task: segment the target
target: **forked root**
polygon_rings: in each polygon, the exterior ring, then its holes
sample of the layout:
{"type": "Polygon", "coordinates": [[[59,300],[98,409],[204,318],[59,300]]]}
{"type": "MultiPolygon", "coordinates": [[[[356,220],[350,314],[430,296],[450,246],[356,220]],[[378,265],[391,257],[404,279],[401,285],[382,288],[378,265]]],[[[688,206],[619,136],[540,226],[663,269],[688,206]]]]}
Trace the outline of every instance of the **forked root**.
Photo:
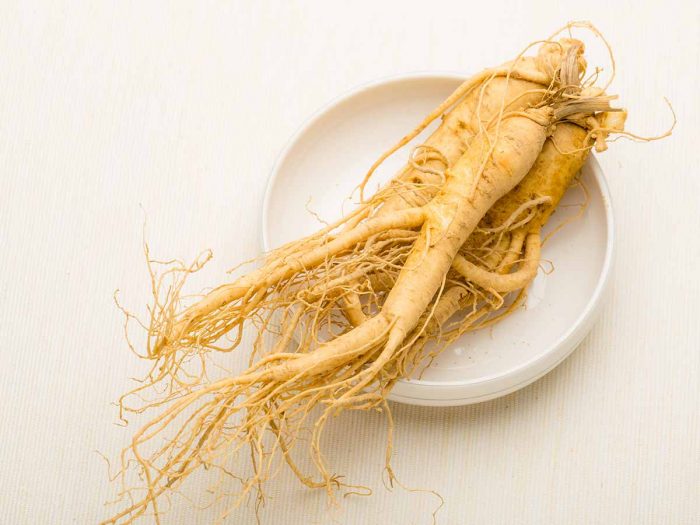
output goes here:
{"type": "MultiPolygon", "coordinates": [[[[159,521],[161,499],[176,490],[201,466],[221,474],[219,489],[231,481],[239,487],[224,516],[276,474],[283,461],[307,487],[325,489],[331,499],[340,487],[355,488],[330,471],[322,452],[322,435],[329,418],[345,410],[389,409],[385,400],[395,383],[419,370],[428,343],[437,343],[428,360],[462,333],[497,322],[516,311],[539,267],[542,229],[593,146],[604,150],[609,133],[620,131],[625,116],[612,117],[611,98],[584,79],[583,43],[569,38],[544,42],[535,58],[523,56],[468,80],[425,120],[374,164],[360,185],[361,204],[357,211],[308,237],[288,244],[269,254],[261,267],[190,302],[182,294],[185,278],[204,263],[167,265],[164,278],[151,273],[154,299],[148,331],[147,356],[154,366],[134,397],[155,386],[162,398],[132,408],[121,398],[123,412],[159,409],[161,413],[138,431],[122,456],[123,472],[134,459],[145,485],[142,491],[124,490],[133,503],[105,523],[129,522],[151,510],[159,521]],[[443,125],[411,154],[406,168],[386,187],[365,201],[363,188],[379,164],[447,111],[443,125]],[[209,351],[231,351],[242,343],[244,326],[251,326],[256,336],[249,368],[241,374],[209,380],[209,351]],[[311,433],[306,453],[313,463],[313,474],[304,473],[293,457],[306,431],[311,433]],[[250,455],[249,471],[240,466],[244,449],[250,455]],[[449,322],[456,312],[463,314],[458,321],[449,322]]],[[[387,472],[392,473],[388,443],[387,472]]]]}
{"type": "Polygon", "coordinates": [[[331,496],[337,489],[347,485],[329,471],[322,454],[320,441],[327,419],[339,410],[349,408],[366,409],[384,406],[387,385],[397,378],[386,371],[402,367],[407,348],[400,349],[392,335],[392,324],[382,316],[376,316],[351,333],[343,335],[307,354],[279,353],[263,358],[242,374],[172,396],[172,402],[162,413],[139,430],[126,451],[138,461],[148,486],[145,495],[105,523],[115,523],[143,515],[150,505],[157,511],[157,501],[164,492],[176,490],[187,476],[202,466],[228,473],[229,477],[241,480],[241,488],[230,508],[235,508],[252,491],[271,476],[278,467],[274,458],[283,457],[294,469],[303,483],[312,488],[325,488],[331,496]],[[313,428],[309,453],[316,468],[315,476],[301,473],[291,456],[296,439],[307,425],[307,421],[315,407],[322,410],[313,428]],[[254,460],[254,473],[247,478],[240,474],[241,450],[248,447],[254,460]],[[162,435],[169,431],[173,437],[162,443],[162,435]]]}
{"type": "Polygon", "coordinates": [[[527,235],[525,256],[520,268],[514,273],[503,274],[485,270],[458,254],[453,261],[452,267],[468,281],[488,290],[493,290],[497,292],[510,292],[526,287],[536,275],[540,260],[540,252],[541,242],[538,232],[527,235]]]}

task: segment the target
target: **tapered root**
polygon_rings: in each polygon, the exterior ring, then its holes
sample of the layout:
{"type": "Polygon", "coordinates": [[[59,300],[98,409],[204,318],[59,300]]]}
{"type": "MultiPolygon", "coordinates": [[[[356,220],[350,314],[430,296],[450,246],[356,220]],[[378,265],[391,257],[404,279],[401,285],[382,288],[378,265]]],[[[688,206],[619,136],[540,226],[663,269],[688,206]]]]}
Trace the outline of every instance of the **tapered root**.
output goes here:
{"type": "MultiPolygon", "coordinates": [[[[397,380],[414,375],[449,343],[467,331],[493,324],[517,310],[538,270],[541,246],[540,232],[593,145],[604,149],[606,138],[625,118],[612,116],[609,97],[584,81],[583,45],[575,39],[544,43],[536,57],[522,57],[469,79],[419,125],[373,165],[359,187],[362,202],[356,211],[310,236],[288,244],[268,254],[261,267],[194,300],[182,294],[186,277],[202,267],[208,256],[188,266],[178,262],[166,263],[161,276],[151,271],[154,305],[149,309],[147,357],[153,366],[143,384],[119,400],[122,413],[160,409],[160,414],[140,429],[122,456],[122,475],[135,460],[145,488],[121,493],[133,503],[105,523],[129,522],[151,510],[159,521],[159,500],[178,490],[186,478],[202,466],[221,475],[212,491],[218,499],[230,498],[224,517],[251,493],[261,494],[261,486],[286,463],[305,486],[325,489],[331,498],[346,483],[329,470],[322,452],[322,434],[328,419],[344,410],[388,409],[386,398],[397,380]],[[407,167],[388,185],[365,202],[363,189],[380,163],[445,112],[449,113],[434,135],[411,153],[407,167]],[[248,369],[216,380],[210,373],[210,350],[230,351],[241,344],[244,326],[252,326],[254,337],[248,369]],[[308,474],[293,457],[303,444],[313,464],[308,474]],[[141,397],[151,386],[160,398],[151,402],[141,397]],[[143,401],[136,408],[127,405],[132,396],[143,401]]],[[[387,470],[390,474],[391,442],[387,448],[387,470]]]]}
{"type": "Polygon", "coordinates": [[[425,219],[425,210],[421,208],[400,210],[393,214],[369,219],[312,250],[301,249],[297,252],[288,250],[283,258],[271,260],[261,268],[246,275],[233,283],[221,286],[208,294],[195,304],[187,308],[178,316],[176,321],[168,323],[154,345],[152,356],[157,358],[169,347],[180,348],[218,339],[245,318],[246,307],[239,307],[242,317],[237,321],[231,312],[227,313],[228,320],[217,325],[216,315],[237,301],[250,304],[254,307],[261,303],[268,294],[276,289],[280,283],[301,275],[353,249],[371,237],[392,230],[404,230],[420,227],[425,219]],[[212,325],[218,328],[212,333],[201,334],[201,328],[212,325]]]}
{"type": "Polygon", "coordinates": [[[540,253],[541,241],[538,232],[527,235],[525,257],[517,272],[506,274],[501,274],[486,270],[469,261],[459,254],[455,258],[452,267],[467,280],[485,289],[500,292],[510,292],[527,286],[536,275],[540,259],[540,253]]]}

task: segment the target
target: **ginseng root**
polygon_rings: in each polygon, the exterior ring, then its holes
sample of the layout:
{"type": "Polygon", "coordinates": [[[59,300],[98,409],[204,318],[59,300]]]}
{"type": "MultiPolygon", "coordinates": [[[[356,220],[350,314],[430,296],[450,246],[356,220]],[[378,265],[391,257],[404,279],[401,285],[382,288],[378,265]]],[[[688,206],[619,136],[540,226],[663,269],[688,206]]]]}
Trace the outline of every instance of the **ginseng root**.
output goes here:
{"type": "Polygon", "coordinates": [[[231,501],[231,509],[275,474],[282,458],[306,486],[325,489],[331,497],[345,483],[328,469],[320,443],[327,419],[345,409],[388,409],[386,398],[395,381],[412,373],[420,359],[422,346],[459,309],[467,311],[460,330],[493,321],[493,314],[504,306],[504,294],[521,293],[537,272],[542,228],[593,144],[603,149],[606,135],[620,127],[599,125],[610,120],[612,97],[584,81],[583,43],[570,38],[543,43],[536,57],[522,57],[470,79],[396,147],[406,144],[434,118],[451,108],[441,126],[410,159],[406,169],[348,216],[312,235],[288,244],[267,255],[261,267],[190,302],[181,294],[186,276],[203,264],[173,266],[160,275],[152,271],[154,297],[146,355],[154,365],[144,384],[122,399],[123,411],[161,410],[158,416],[141,428],[123,454],[122,466],[134,461],[146,485],[141,492],[125,490],[132,503],[107,522],[129,522],[151,510],[158,521],[160,500],[178,489],[191,473],[203,466],[240,481],[238,497],[231,501]],[[246,324],[258,333],[248,370],[210,381],[207,367],[210,351],[230,351],[240,345],[246,324]],[[307,453],[315,467],[314,476],[304,473],[291,456],[305,430],[311,430],[307,453]],[[135,408],[126,401],[156,384],[164,397],[135,408]],[[242,477],[240,452],[245,448],[251,456],[252,475],[242,477]]]}

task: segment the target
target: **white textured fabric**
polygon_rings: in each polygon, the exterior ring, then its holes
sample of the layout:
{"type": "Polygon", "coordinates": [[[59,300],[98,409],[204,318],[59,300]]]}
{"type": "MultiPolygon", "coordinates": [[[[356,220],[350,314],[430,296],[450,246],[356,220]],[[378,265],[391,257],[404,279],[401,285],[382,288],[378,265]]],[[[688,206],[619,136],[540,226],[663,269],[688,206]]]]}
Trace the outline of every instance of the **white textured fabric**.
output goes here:
{"type": "MultiPolygon", "coordinates": [[[[577,353],[539,382],[506,398],[470,407],[441,409],[393,405],[396,422],[395,470],[404,484],[437,490],[446,500],[437,521],[444,524],[691,524],[700,523],[700,285],[696,275],[700,251],[698,125],[699,11],[696,2],[529,1],[505,6],[495,2],[351,2],[3,2],[0,11],[0,516],[1,523],[93,523],[110,513],[101,505],[117,493],[96,450],[114,458],[133,430],[117,426],[113,402],[145,368],[124,346],[121,317],[111,299],[119,287],[123,303],[142,312],[149,287],[141,249],[142,223],[147,216],[147,235],[155,256],[189,258],[211,246],[215,261],[191,283],[193,290],[224,278],[224,269],[259,252],[261,202],[267,175],[277,152],[304,118],[326,101],[362,82],[416,69],[472,71],[512,56],[525,42],[544,37],[573,17],[594,19],[609,38],[619,61],[615,87],[630,110],[629,128],[650,135],[669,125],[662,95],[671,99],[680,119],[674,138],[653,144],[617,143],[599,159],[609,178],[617,219],[617,257],[613,291],[600,321],[577,353]]],[[[351,482],[366,482],[375,489],[374,497],[344,499],[339,509],[328,511],[324,494],[307,492],[285,474],[269,487],[271,497],[261,515],[265,524],[428,524],[437,499],[428,494],[384,489],[381,483],[385,424],[381,414],[345,415],[330,427],[326,440],[333,467],[351,482]]],[[[215,515],[178,500],[163,523],[208,523],[215,515]]],[[[229,522],[252,523],[253,513],[245,507],[229,522]]]]}

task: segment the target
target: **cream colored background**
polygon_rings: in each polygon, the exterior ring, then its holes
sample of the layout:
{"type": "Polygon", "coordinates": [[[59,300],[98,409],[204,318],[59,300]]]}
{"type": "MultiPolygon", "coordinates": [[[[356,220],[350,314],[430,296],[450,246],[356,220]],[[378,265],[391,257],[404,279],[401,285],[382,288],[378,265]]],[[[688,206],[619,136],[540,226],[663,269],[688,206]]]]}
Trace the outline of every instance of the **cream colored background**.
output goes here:
{"type": "MultiPolygon", "coordinates": [[[[261,195],[275,155],[304,118],[325,102],[356,85],[386,75],[418,70],[472,70],[499,62],[573,18],[592,18],[609,37],[618,56],[619,78],[615,87],[631,110],[630,128],[649,134],[666,127],[669,119],[661,95],[671,99],[681,119],[673,139],[653,144],[616,143],[600,160],[609,177],[618,221],[617,262],[612,295],[596,328],[574,355],[545,379],[506,398],[472,407],[437,409],[394,405],[397,428],[394,467],[405,484],[434,488],[446,498],[439,524],[688,524],[700,522],[700,289],[697,266],[700,255],[698,105],[700,11],[695,3],[575,2],[470,3],[434,1],[424,2],[233,2],[2,2],[0,15],[0,523],[92,523],[108,515],[101,503],[115,494],[98,450],[113,456],[133,431],[116,426],[117,411],[110,405],[144,367],[123,345],[121,318],[111,300],[116,287],[129,307],[143,311],[147,282],[140,242],[145,209],[153,254],[189,258],[209,246],[217,257],[192,288],[222,279],[225,268],[259,253],[261,195]]],[[[329,514],[323,494],[309,493],[285,478],[272,485],[263,523],[428,524],[435,499],[398,489],[388,493],[381,485],[384,421],[380,415],[355,414],[342,418],[329,433],[328,449],[337,471],[375,487],[375,497],[344,500],[341,509],[329,514]]],[[[165,523],[207,523],[214,516],[179,503],[165,523]]],[[[231,523],[251,523],[252,513],[243,509],[231,523]]]]}

